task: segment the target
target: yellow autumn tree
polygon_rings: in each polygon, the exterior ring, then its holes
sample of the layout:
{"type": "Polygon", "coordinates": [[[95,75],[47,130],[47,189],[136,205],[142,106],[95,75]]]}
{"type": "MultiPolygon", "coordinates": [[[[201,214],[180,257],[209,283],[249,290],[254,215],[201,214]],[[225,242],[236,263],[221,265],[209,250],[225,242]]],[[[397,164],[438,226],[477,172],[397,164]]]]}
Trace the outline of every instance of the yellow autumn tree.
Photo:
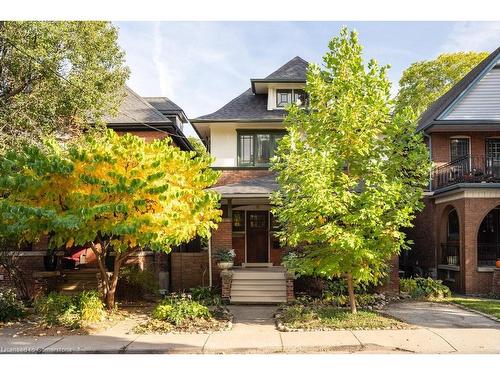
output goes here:
{"type": "Polygon", "coordinates": [[[182,151],[172,145],[170,138],[149,142],[129,134],[120,137],[110,130],[104,136],[96,138],[88,137],[63,148],[54,142],[48,143],[43,147],[34,146],[26,147],[20,152],[9,152],[0,165],[0,235],[34,242],[49,235],[51,247],[89,246],[96,255],[102,278],[106,303],[109,308],[114,307],[116,287],[120,268],[127,258],[145,247],[154,251],[170,252],[171,247],[190,240],[196,236],[208,237],[212,228],[216,228],[222,212],[218,209],[218,194],[206,189],[217,181],[218,173],[210,168],[212,158],[201,149],[190,152],[182,151]],[[116,254],[112,272],[107,272],[105,264],[106,253],[111,250],[116,254]]]}

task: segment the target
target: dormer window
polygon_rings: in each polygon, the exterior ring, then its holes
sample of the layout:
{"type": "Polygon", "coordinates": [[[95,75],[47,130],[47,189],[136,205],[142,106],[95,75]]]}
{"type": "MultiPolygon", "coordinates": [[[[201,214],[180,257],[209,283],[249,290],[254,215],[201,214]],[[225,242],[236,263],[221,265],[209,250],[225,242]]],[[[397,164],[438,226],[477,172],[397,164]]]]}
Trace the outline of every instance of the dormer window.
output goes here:
{"type": "Polygon", "coordinates": [[[295,103],[299,105],[305,104],[306,99],[307,95],[303,89],[276,89],[276,108],[284,108],[288,105],[295,103]]]}

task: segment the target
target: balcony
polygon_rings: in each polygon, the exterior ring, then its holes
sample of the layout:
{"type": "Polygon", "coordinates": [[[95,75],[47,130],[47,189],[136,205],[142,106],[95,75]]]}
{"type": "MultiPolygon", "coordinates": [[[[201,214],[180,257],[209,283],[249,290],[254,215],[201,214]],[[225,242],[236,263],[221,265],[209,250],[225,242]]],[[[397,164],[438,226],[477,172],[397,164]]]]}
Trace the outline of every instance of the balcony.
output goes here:
{"type": "Polygon", "coordinates": [[[481,156],[468,155],[451,162],[435,168],[432,173],[432,189],[436,190],[459,183],[483,183],[500,182],[500,157],[496,157],[480,155],[481,156]]]}

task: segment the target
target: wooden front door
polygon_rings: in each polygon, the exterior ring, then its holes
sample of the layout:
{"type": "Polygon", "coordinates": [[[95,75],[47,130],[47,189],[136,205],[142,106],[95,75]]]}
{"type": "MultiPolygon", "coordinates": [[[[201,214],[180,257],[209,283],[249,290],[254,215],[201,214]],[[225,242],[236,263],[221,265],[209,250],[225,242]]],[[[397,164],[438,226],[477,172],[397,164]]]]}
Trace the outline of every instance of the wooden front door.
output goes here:
{"type": "Polygon", "coordinates": [[[269,243],[268,222],[269,213],[266,211],[247,211],[247,256],[246,263],[264,263],[268,262],[268,247],[269,243]]]}

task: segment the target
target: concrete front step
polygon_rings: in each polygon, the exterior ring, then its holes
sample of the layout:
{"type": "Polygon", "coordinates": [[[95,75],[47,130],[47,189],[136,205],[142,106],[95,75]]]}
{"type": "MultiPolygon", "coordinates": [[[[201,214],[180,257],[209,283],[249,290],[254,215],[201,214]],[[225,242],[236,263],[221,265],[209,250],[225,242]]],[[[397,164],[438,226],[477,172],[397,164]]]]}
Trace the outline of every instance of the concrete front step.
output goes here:
{"type": "Polygon", "coordinates": [[[282,297],[272,296],[239,296],[237,297],[231,297],[231,303],[257,303],[255,304],[264,303],[282,303],[286,302],[286,296],[282,297]]]}
{"type": "Polygon", "coordinates": [[[280,284],[244,284],[234,283],[231,287],[232,292],[233,291],[254,290],[269,290],[286,291],[286,285],[282,283],[280,284]]]}
{"type": "Polygon", "coordinates": [[[282,279],[252,279],[238,279],[234,280],[233,278],[233,286],[234,284],[241,285],[284,285],[284,280],[282,279]]]}
{"type": "Polygon", "coordinates": [[[247,279],[260,280],[258,279],[265,280],[285,280],[285,274],[280,272],[269,272],[247,271],[236,271],[234,272],[233,273],[233,280],[240,280],[247,279]]]}
{"type": "Polygon", "coordinates": [[[250,296],[260,297],[269,296],[282,297],[286,298],[286,291],[278,290],[235,290],[237,291],[233,290],[231,292],[231,298],[244,297],[252,297],[250,296]]]}

